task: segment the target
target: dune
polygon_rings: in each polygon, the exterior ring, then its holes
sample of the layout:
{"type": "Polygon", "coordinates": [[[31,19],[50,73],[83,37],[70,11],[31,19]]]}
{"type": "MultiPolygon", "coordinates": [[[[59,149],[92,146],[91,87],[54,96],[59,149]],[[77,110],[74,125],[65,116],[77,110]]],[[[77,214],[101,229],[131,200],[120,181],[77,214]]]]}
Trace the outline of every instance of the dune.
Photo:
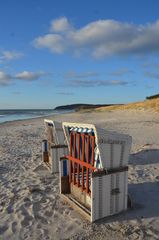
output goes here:
{"type": "Polygon", "coordinates": [[[103,111],[118,110],[138,110],[142,111],[146,110],[150,111],[159,112],[159,98],[155,99],[148,100],[137,102],[121,105],[110,106],[106,107],[101,107],[94,110],[99,111],[101,112],[103,111]]]}

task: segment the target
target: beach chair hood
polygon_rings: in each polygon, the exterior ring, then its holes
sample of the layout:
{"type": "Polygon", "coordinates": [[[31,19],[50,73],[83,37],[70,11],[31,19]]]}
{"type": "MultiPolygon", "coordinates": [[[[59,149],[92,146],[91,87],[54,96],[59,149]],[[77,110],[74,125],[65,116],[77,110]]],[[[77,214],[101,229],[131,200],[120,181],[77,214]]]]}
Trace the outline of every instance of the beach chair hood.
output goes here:
{"type": "Polygon", "coordinates": [[[73,123],[67,122],[63,122],[63,124],[62,124],[64,132],[68,146],[70,146],[70,138],[69,136],[71,131],[75,131],[79,133],[82,133],[91,134],[95,136],[95,167],[99,169],[110,169],[122,167],[128,165],[128,160],[131,146],[132,140],[131,136],[103,129],[93,124],[73,123]]]}
{"type": "Polygon", "coordinates": [[[60,122],[55,121],[46,119],[44,120],[46,132],[48,130],[48,126],[51,127],[50,136],[51,134],[52,139],[52,143],[56,145],[63,145],[65,142],[65,137],[63,132],[62,123],[60,122]]]}

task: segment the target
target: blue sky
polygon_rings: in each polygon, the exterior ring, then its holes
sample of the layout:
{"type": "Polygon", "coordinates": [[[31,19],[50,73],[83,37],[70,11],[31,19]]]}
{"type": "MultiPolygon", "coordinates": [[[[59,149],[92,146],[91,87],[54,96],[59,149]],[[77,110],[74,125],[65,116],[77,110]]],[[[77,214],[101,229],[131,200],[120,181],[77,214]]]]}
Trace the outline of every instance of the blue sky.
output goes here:
{"type": "Polygon", "coordinates": [[[59,105],[78,103],[125,103],[142,100],[147,96],[158,93],[159,85],[159,1],[155,0],[139,1],[135,0],[131,1],[118,0],[84,0],[79,1],[71,0],[26,0],[18,0],[14,1],[10,0],[1,0],[0,11],[0,109],[21,108],[53,108],[59,105]]]}

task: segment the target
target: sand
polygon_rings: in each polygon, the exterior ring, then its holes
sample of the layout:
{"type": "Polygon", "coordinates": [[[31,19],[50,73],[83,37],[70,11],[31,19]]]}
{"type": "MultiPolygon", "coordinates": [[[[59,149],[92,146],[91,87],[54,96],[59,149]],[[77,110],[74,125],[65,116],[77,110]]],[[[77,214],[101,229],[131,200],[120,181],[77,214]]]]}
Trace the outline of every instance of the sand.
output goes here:
{"type": "Polygon", "coordinates": [[[42,163],[41,154],[41,142],[45,137],[43,121],[41,118],[29,120],[18,121],[2,124],[0,126],[0,239],[7,240],[16,240],[23,239],[27,240],[64,239],[153,239],[159,239],[159,140],[159,114],[148,111],[130,111],[111,111],[95,113],[77,113],[54,116],[53,119],[61,121],[71,121],[92,123],[96,123],[103,128],[131,135],[133,137],[133,141],[129,163],[129,193],[131,194],[133,202],[133,208],[124,213],[111,217],[106,218],[92,224],[87,221],[68,205],[62,202],[59,195],[58,174],[51,175],[42,163]]]}

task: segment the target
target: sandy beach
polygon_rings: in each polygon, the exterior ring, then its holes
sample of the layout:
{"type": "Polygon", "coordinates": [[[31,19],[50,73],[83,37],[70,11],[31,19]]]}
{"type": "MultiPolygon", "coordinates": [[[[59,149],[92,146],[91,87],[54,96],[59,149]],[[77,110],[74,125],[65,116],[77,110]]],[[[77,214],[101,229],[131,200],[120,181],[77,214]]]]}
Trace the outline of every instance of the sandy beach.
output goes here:
{"type": "Polygon", "coordinates": [[[58,174],[51,175],[42,163],[41,152],[41,143],[45,136],[44,126],[42,118],[4,123],[0,125],[0,239],[7,240],[39,240],[60,239],[143,239],[145,240],[159,239],[159,208],[158,204],[159,198],[159,113],[155,113],[150,111],[124,110],[114,110],[116,111],[74,113],[54,116],[52,119],[60,121],[82,122],[87,123],[94,123],[103,128],[114,131],[131,135],[133,139],[132,147],[129,162],[129,171],[128,178],[129,184],[128,188],[133,202],[133,208],[121,214],[103,219],[97,222],[92,224],[83,218],[74,210],[60,199],[58,174]]]}

